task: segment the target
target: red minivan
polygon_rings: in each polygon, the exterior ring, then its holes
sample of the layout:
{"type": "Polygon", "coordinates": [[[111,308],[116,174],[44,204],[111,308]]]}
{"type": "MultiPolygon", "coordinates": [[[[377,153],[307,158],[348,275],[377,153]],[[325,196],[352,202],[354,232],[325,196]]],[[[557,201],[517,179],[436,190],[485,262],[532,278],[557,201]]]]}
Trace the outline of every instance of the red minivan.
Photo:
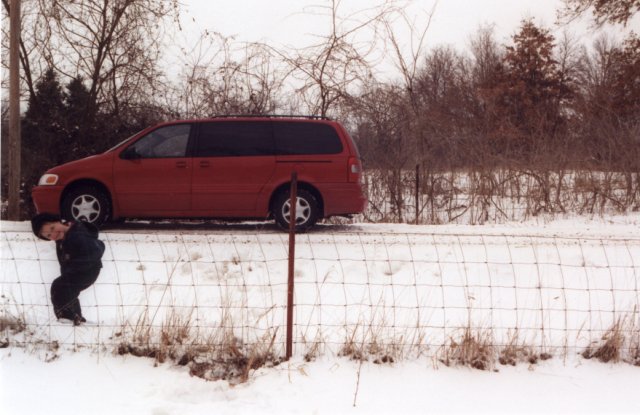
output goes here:
{"type": "Polygon", "coordinates": [[[298,182],[296,213],[296,225],[299,230],[309,229],[319,219],[337,215],[350,215],[363,212],[366,203],[361,184],[362,171],[360,158],[355,144],[343,126],[335,121],[318,117],[262,116],[256,117],[231,116],[200,120],[186,120],[164,123],[144,130],[104,153],[64,164],[48,170],[33,189],[32,196],[38,212],[57,213],[68,220],[83,220],[99,224],[121,218],[183,218],[274,219],[280,227],[288,228],[290,213],[289,191],[292,172],[297,172],[298,182]]]}

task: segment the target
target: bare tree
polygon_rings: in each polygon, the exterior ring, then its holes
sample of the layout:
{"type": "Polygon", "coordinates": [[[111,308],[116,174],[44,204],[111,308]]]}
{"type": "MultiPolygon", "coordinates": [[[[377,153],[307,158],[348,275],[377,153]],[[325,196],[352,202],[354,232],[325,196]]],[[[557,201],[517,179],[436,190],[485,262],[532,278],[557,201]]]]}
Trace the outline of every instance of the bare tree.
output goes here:
{"type": "MultiPolygon", "coordinates": [[[[162,20],[178,13],[178,0],[30,0],[25,2],[27,9],[23,23],[21,54],[23,77],[32,97],[34,93],[34,85],[48,68],[52,68],[63,77],[70,79],[80,78],[86,82],[91,96],[97,105],[117,115],[124,105],[131,105],[137,101],[150,99],[157,88],[160,75],[158,64],[162,49],[163,28],[162,20]]],[[[6,0],[2,0],[7,10],[6,0]]]]}
{"type": "Polygon", "coordinates": [[[591,50],[584,49],[578,74],[579,78],[580,98],[575,107],[579,118],[579,125],[576,126],[588,153],[593,161],[609,165],[629,156],[638,147],[637,132],[640,126],[638,122],[640,107],[639,75],[640,61],[640,41],[632,34],[621,44],[604,35],[596,40],[591,50]]]}
{"type": "Polygon", "coordinates": [[[417,110],[417,94],[414,88],[420,64],[425,55],[426,41],[426,37],[434,14],[437,6],[437,2],[435,2],[430,12],[423,16],[416,16],[412,19],[403,8],[398,8],[384,15],[385,41],[390,46],[393,63],[399,71],[404,86],[408,94],[412,107],[417,110]],[[403,26],[408,30],[409,36],[409,45],[408,50],[404,47],[397,32],[397,25],[403,26]],[[420,17],[420,22],[416,21],[420,17]]]}
{"type": "Polygon", "coordinates": [[[564,4],[564,8],[558,11],[558,16],[560,20],[572,20],[582,15],[592,8],[593,19],[596,26],[601,26],[605,23],[616,23],[626,25],[633,15],[640,11],[640,0],[563,0],[564,4]]]}
{"type": "Polygon", "coordinates": [[[504,47],[498,44],[495,38],[493,26],[480,26],[470,40],[471,59],[470,66],[470,72],[471,91],[474,107],[470,110],[475,118],[467,141],[469,146],[476,152],[475,158],[477,163],[496,164],[496,163],[505,164],[504,160],[500,159],[500,153],[501,137],[509,127],[505,125],[499,103],[497,87],[504,77],[505,70],[504,55],[504,47]]]}
{"type": "Polygon", "coordinates": [[[377,25],[390,8],[386,5],[361,11],[348,17],[341,17],[340,12],[341,0],[330,0],[330,6],[316,6],[329,18],[329,30],[327,34],[317,36],[321,40],[313,45],[290,52],[272,49],[289,67],[289,72],[294,79],[296,91],[304,105],[308,108],[310,113],[326,117],[332,110],[336,110],[339,104],[355,94],[360,86],[372,77],[368,57],[374,49],[377,25]],[[375,34],[360,44],[356,37],[365,30],[371,30],[375,34]]]}
{"type": "Polygon", "coordinates": [[[270,49],[260,44],[235,44],[233,37],[226,37],[218,33],[204,32],[191,49],[182,51],[183,70],[180,75],[174,96],[178,102],[171,105],[184,117],[200,117],[224,114],[262,114],[274,112],[278,106],[285,76],[281,70],[270,49]]]}
{"type": "MultiPolygon", "coordinates": [[[[40,53],[50,41],[51,35],[46,17],[39,12],[39,4],[38,0],[23,0],[21,3],[21,26],[20,49],[21,77],[30,99],[35,96],[35,84],[48,68],[48,62],[44,59],[40,59],[40,53]]],[[[8,30],[9,25],[7,24],[2,24],[2,46],[3,54],[7,51],[9,47],[8,43],[10,38],[8,30]]],[[[9,0],[2,0],[3,7],[6,12],[3,16],[3,20],[7,23],[10,15],[10,5],[9,0]]],[[[8,59],[2,59],[2,65],[8,69],[8,59]]],[[[3,78],[3,82],[7,81],[3,78]]]]}
{"type": "Polygon", "coordinates": [[[470,48],[473,62],[472,69],[473,81],[479,88],[496,83],[496,74],[500,71],[503,62],[504,54],[500,47],[495,39],[494,30],[492,26],[481,26],[470,40],[470,48]]]}

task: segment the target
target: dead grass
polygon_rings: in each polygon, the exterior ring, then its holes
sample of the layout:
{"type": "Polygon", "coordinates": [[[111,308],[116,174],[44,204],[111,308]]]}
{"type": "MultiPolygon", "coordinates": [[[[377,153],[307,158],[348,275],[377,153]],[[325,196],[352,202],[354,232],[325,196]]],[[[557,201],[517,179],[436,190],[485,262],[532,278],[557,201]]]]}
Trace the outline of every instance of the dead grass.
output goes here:
{"type": "Polygon", "coordinates": [[[191,313],[182,315],[171,310],[159,330],[152,330],[147,313],[142,314],[134,326],[126,326],[114,336],[121,338],[116,353],[120,355],[130,355],[155,359],[156,364],[170,362],[179,366],[188,367],[190,375],[213,381],[218,380],[226,380],[233,384],[246,382],[249,378],[250,372],[264,366],[270,367],[279,365],[282,361],[273,350],[277,331],[268,332],[251,344],[246,344],[231,331],[222,327],[231,327],[232,325],[222,324],[205,337],[192,334],[191,313]]]}
{"type": "Polygon", "coordinates": [[[351,332],[347,334],[347,338],[338,353],[338,356],[345,357],[361,362],[370,361],[376,364],[390,364],[394,363],[401,358],[402,353],[401,348],[402,340],[387,342],[383,342],[379,341],[379,336],[372,330],[371,326],[363,330],[363,334],[361,338],[357,337],[358,329],[362,326],[357,326],[351,332]]]}
{"type": "Polygon", "coordinates": [[[11,343],[10,338],[16,334],[24,332],[26,329],[26,325],[23,319],[4,312],[0,316],[0,333],[4,334],[3,338],[0,341],[0,348],[7,348],[11,343]]]}
{"type": "Polygon", "coordinates": [[[498,362],[502,365],[506,365],[515,366],[519,363],[537,364],[539,360],[545,361],[552,358],[551,353],[545,352],[537,353],[534,347],[527,345],[519,339],[519,333],[516,329],[509,337],[507,344],[499,350],[498,362]]]}
{"type": "Polygon", "coordinates": [[[620,321],[618,321],[603,335],[601,344],[589,346],[582,354],[583,357],[587,359],[596,358],[600,361],[606,363],[612,361],[616,363],[620,361],[621,352],[624,342],[624,336],[621,331],[620,325],[620,321]]]}
{"type": "Polygon", "coordinates": [[[303,357],[306,362],[310,362],[315,361],[317,357],[323,353],[325,342],[321,334],[322,333],[317,333],[314,339],[310,341],[303,336],[302,342],[305,347],[305,352],[303,357]]]}
{"type": "Polygon", "coordinates": [[[599,342],[595,342],[591,345],[581,354],[584,358],[589,359],[595,358],[602,362],[606,363],[611,362],[616,363],[623,361],[640,367],[640,331],[635,322],[636,312],[629,315],[619,317],[603,335],[599,342]]]}
{"type": "Polygon", "coordinates": [[[188,363],[190,374],[207,380],[226,380],[233,384],[243,383],[248,380],[251,371],[264,367],[274,367],[281,363],[282,359],[273,352],[276,334],[265,333],[265,335],[252,344],[244,344],[242,340],[230,334],[226,336],[224,344],[206,344],[202,347],[196,348],[188,363]]]}
{"type": "Polygon", "coordinates": [[[20,318],[8,314],[0,315],[0,331],[5,332],[3,331],[9,330],[12,334],[16,334],[22,332],[26,329],[26,325],[24,321],[20,318]]]}
{"type": "Polygon", "coordinates": [[[469,326],[463,329],[462,335],[458,339],[450,338],[449,342],[440,349],[438,360],[447,366],[466,366],[481,370],[492,370],[495,366],[495,358],[496,352],[491,331],[487,330],[474,329],[469,326]]]}
{"type": "Polygon", "coordinates": [[[640,330],[636,330],[631,337],[629,348],[629,354],[628,361],[629,363],[640,367],[640,330]]]}

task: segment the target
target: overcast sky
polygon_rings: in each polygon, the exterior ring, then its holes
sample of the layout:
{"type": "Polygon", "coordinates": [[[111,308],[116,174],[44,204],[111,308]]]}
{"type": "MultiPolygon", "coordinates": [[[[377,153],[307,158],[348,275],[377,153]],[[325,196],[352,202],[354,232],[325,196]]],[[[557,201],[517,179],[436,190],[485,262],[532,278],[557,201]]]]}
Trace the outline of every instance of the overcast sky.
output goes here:
{"type": "MultiPolygon", "coordinates": [[[[232,2],[204,0],[182,0],[186,7],[183,17],[185,29],[191,32],[207,29],[228,36],[235,35],[238,41],[261,41],[279,45],[300,46],[312,34],[320,34],[327,29],[327,18],[316,14],[321,10],[313,5],[329,5],[329,0],[237,0],[232,2]]],[[[565,29],[577,35],[590,36],[594,33],[588,28],[588,17],[561,28],[556,27],[556,10],[562,6],[562,0],[439,0],[436,5],[428,36],[430,44],[452,44],[462,48],[467,45],[470,34],[474,33],[481,24],[495,24],[495,32],[499,41],[507,42],[519,26],[522,19],[533,17],[538,24],[542,24],[558,33],[565,29]]],[[[369,8],[373,5],[382,3],[382,0],[342,0],[340,4],[341,14],[348,15],[355,11],[369,8]]],[[[425,16],[434,6],[436,0],[415,0],[406,2],[412,16],[425,16]]],[[[640,20],[637,15],[630,25],[635,31],[640,31],[640,20]]],[[[616,29],[622,31],[622,26],[616,29]]]]}
{"type": "MultiPolygon", "coordinates": [[[[550,29],[558,40],[566,30],[582,44],[588,46],[602,31],[606,31],[615,38],[622,39],[627,32],[633,29],[640,33],[640,16],[636,16],[626,27],[619,25],[596,30],[591,25],[591,13],[568,24],[557,26],[557,11],[563,4],[562,0],[438,0],[395,0],[397,4],[404,4],[409,16],[413,18],[418,29],[424,28],[429,13],[434,11],[427,35],[427,49],[439,45],[451,45],[463,53],[468,46],[470,37],[482,26],[493,25],[496,40],[502,44],[511,43],[511,37],[518,29],[523,19],[533,18],[536,23],[550,29]]],[[[226,37],[234,36],[236,42],[263,42],[277,48],[302,47],[314,44],[318,37],[328,33],[330,26],[326,7],[332,3],[328,0],[241,0],[231,1],[209,0],[181,0],[184,7],[181,14],[182,30],[177,41],[184,45],[194,44],[203,31],[217,32],[226,37]]],[[[339,15],[343,18],[355,14],[357,20],[365,20],[367,13],[358,12],[382,4],[385,0],[340,0],[339,15]]],[[[376,73],[387,79],[396,77],[394,64],[389,60],[390,52],[381,52],[381,56],[373,57],[376,73]]],[[[409,37],[405,25],[395,25],[394,30],[404,42],[405,52],[409,50],[409,37]]],[[[371,34],[362,31],[357,41],[366,43],[370,41],[371,34]]]]}

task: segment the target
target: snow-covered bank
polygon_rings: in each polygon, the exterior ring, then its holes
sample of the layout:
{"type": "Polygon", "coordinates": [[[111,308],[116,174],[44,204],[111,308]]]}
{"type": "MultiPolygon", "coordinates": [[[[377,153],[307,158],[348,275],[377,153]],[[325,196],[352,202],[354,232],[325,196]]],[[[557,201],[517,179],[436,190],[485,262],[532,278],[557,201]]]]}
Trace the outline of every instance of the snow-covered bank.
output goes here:
{"type": "Polygon", "coordinates": [[[557,358],[535,366],[501,367],[499,373],[485,372],[464,368],[433,367],[432,362],[425,360],[403,362],[390,365],[359,364],[345,359],[324,359],[309,363],[294,360],[274,368],[257,370],[247,383],[232,387],[226,382],[208,382],[188,375],[186,369],[164,364],[154,368],[152,359],[126,358],[80,352],[64,355],[49,363],[43,362],[42,357],[16,349],[3,349],[0,353],[0,364],[2,368],[0,410],[5,415],[64,415],[85,414],[100,415],[129,414],[133,415],[286,414],[420,414],[455,413],[545,413],[581,414],[592,413],[640,413],[640,402],[637,398],[640,375],[640,368],[624,364],[612,365],[579,359],[563,362],[557,358]]]}

